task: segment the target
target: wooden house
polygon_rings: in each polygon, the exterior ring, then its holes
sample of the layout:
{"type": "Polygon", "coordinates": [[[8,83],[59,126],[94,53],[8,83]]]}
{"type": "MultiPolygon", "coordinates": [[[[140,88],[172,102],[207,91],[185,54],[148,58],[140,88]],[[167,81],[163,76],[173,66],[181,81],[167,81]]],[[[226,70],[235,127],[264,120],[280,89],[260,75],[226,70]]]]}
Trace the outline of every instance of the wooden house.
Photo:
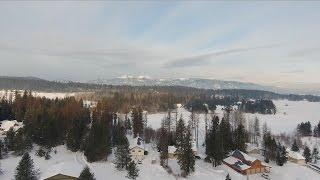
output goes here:
{"type": "Polygon", "coordinates": [[[255,174],[259,173],[270,172],[270,170],[271,166],[268,165],[255,158],[252,157],[238,150],[236,150],[232,152],[232,153],[229,157],[223,160],[224,165],[225,164],[236,171],[242,174],[247,175],[255,174]]]}

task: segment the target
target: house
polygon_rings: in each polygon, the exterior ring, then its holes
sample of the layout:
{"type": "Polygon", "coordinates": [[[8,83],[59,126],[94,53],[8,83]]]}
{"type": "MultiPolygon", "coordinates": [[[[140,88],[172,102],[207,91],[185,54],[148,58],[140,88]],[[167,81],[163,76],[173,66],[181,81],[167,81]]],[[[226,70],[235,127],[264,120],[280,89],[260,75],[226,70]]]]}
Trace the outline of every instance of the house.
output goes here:
{"type": "Polygon", "coordinates": [[[176,152],[177,148],[174,146],[168,146],[168,158],[173,159],[177,158],[177,153],[176,152]]]}
{"type": "Polygon", "coordinates": [[[40,180],[76,180],[80,176],[81,172],[84,167],[78,163],[72,162],[62,162],[49,167],[42,175],[40,178],[40,180]]]}
{"type": "MultiPolygon", "coordinates": [[[[173,159],[177,158],[177,148],[174,146],[168,146],[168,158],[173,159]]],[[[192,143],[192,150],[194,155],[196,156],[198,155],[197,152],[196,141],[193,140],[192,143]]]]}
{"type": "Polygon", "coordinates": [[[142,138],[138,137],[139,138],[134,138],[132,142],[131,144],[130,142],[130,154],[132,159],[137,162],[141,162],[144,159],[145,153],[144,143],[142,138]]]}
{"type": "Polygon", "coordinates": [[[305,159],[299,152],[295,152],[290,150],[288,150],[288,155],[287,153],[288,159],[288,161],[290,161],[297,164],[304,165],[306,164],[305,159]]]}
{"type": "Polygon", "coordinates": [[[238,150],[234,150],[229,157],[223,160],[223,163],[236,171],[242,174],[247,175],[255,174],[259,173],[270,172],[271,166],[268,165],[255,158],[250,156],[245,153],[238,150]]]}

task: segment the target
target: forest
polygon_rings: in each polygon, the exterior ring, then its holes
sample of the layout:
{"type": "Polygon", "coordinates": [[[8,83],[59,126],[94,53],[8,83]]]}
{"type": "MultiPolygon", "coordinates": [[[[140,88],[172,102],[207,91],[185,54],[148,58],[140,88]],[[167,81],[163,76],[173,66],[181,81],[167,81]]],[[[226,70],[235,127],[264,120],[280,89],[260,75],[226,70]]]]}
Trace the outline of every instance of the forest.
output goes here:
{"type": "Polygon", "coordinates": [[[175,95],[188,96],[192,96],[194,95],[198,96],[202,95],[211,96],[222,96],[237,97],[247,99],[270,99],[268,100],[277,99],[286,99],[294,101],[307,100],[311,102],[320,102],[320,96],[308,95],[286,94],[281,94],[273,92],[258,90],[234,89],[220,89],[216,90],[210,89],[201,89],[182,86],[116,86],[112,85],[100,84],[82,83],[69,81],[67,82],[49,81],[42,79],[31,77],[14,77],[0,76],[0,89],[7,90],[13,90],[17,89],[24,90],[40,91],[51,92],[94,92],[95,96],[104,96],[116,91],[126,93],[138,92],[149,93],[170,93],[175,95]]]}

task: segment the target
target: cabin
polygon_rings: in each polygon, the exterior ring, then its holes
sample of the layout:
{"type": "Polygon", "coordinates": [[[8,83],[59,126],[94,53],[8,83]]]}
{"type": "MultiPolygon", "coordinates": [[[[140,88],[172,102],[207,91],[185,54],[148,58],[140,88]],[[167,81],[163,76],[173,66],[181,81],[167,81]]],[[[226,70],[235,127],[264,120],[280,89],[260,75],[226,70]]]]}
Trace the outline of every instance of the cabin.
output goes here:
{"type": "Polygon", "coordinates": [[[288,159],[288,161],[301,165],[305,165],[306,164],[305,159],[299,152],[296,152],[289,150],[287,155],[288,159]]]}
{"type": "Polygon", "coordinates": [[[78,179],[84,167],[78,163],[74,162],[62,162],[49,167],[42,175],[40,178],[40,180],[74,180],[78,179]]]}
{"type": "Polygon", "coordinates": [[[130,143],[130,154],[132,159],[137,162],[141,162],[144,159],[145,153],[144,143],[142,138],[138,137],[138,138],[133,139],[132,143],[130,143]]]}
{"type": "Polygon", "coordinates": [[[241,150],[234,150],[229,157],[223,160],[223,163],[236,171],[244,175],[248,175],[260,173],[270,172],[271,166],[268,165],[255,158],[250,156],[245,153],[240,151],[241,150]]]}

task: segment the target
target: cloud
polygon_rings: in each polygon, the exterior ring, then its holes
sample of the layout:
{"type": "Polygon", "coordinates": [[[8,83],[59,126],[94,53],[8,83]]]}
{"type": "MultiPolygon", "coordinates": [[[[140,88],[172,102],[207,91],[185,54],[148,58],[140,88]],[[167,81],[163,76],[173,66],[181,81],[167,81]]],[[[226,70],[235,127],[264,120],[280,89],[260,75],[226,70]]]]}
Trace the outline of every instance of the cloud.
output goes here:
{"type": "Polygon", "coordinates": [[[275,45],[261,46],[254,47],[248,48],[238,48],[226,50],[211,52],[203,54],[186,57],[179,58],[168,62],[162,67],[167,68],[177,68],[184,67],[201,66],[210,64],[211,60],[215,57],[233,54],[237,53],[241,53],[251,51],[262,49],[272,48],[280,45],[278,44],[273,44],[275,45]]]}
{"type": "Polygon", "coordinates": [[[289,52],[289,57],[296,58],[307,57],[313,55],[319,55],[320,53],[320,48],[318,47],[311,47],[307,48],[303,48],[297,49],[293,51],[290,54],[289,52]]]}
{"type": "Polygon", "coordinates": [[[281,73],[290,74],[304,73],[306,71],[302,69],[292,69],[294,70],[289,70],[281,72],[281,73]]]}

